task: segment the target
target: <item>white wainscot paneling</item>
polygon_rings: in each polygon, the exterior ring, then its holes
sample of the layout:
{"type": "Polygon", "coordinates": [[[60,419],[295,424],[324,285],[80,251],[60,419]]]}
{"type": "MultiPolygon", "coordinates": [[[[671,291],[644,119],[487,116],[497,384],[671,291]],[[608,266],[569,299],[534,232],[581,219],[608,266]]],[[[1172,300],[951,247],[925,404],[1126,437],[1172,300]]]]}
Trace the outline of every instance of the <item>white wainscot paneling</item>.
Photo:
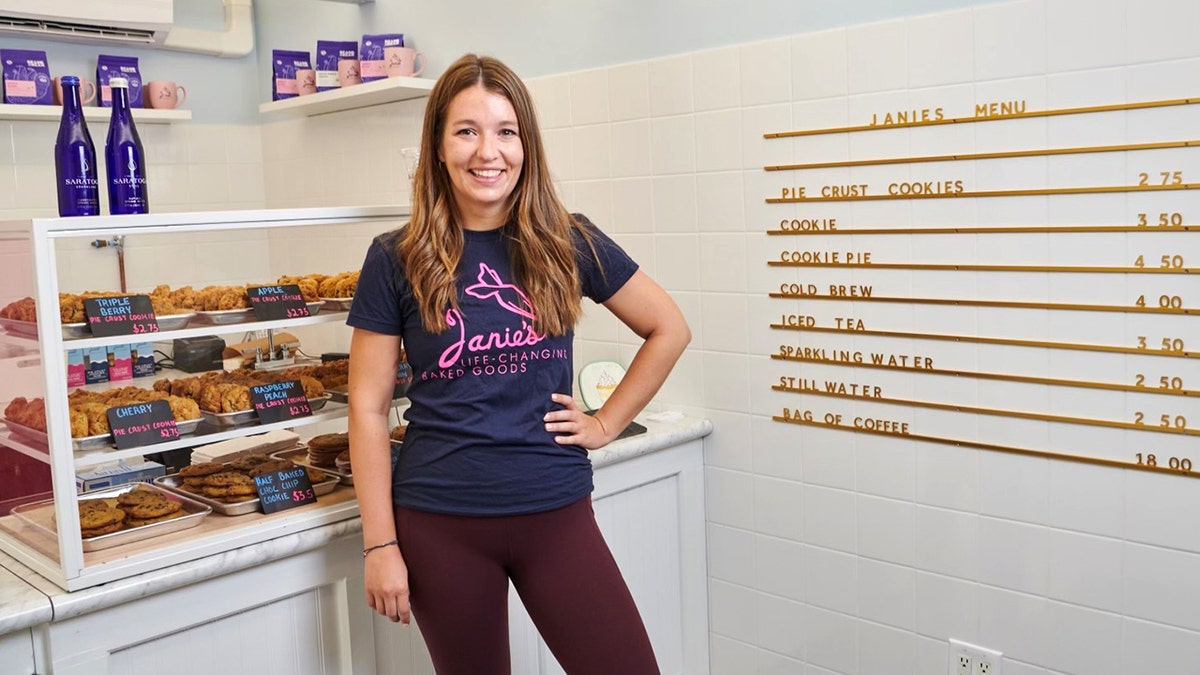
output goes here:
{"type": "Polygon", "coordinates": [[[0,667],[4,672],[19,673],[36,673],[34,658],[34,641],[30,630],[22,630],[0,636],[0,667]]]}
{"type": "MultiPolygon", "coordinates": [[[[100,611],[61,620],[37,628],[39,641],[44,645],[48,671],[60,675],[175,673],[185,675],[211,673],[310,673],[314,675],[375,672],[370,646],[351,650],[351,635],[362,637],[368,611],[361,599],[361,557],[357,553],[358,537],[350,537],[329,547],[187,586],[100,611]]],[[[61,601],[69,608],[71,598],[61,601]]]]}

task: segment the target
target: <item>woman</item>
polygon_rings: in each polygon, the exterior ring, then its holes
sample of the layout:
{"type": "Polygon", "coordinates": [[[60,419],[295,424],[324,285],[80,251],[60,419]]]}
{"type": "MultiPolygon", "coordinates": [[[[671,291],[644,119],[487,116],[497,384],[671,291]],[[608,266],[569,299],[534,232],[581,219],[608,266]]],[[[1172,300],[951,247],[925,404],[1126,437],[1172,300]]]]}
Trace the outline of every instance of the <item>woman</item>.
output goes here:
{"type": "Polygon", "coordinates": [[[609,443],[651,399],[690,340],[690,332],[675,302],[612,241],[581,216],[570,216],[555,196],[530,96],[517,76],[496,59],[468,54],[452,65],[436,82],[427,104],[410,223],[375,239],[366,257],[348,323],[354,327],[349,374],[351,453],[363,526],[366,596],[374,611],[405,624],[415,614],[439,675],[509,673],[506,591],[510,580],[546,643],[568,674],[658,673],[654,655],[636,607],[598,529],[591,508],[592,472],[586,451],[609,443]],[[581,293],[602,304],[644,340],[620,385],[594,417],[585,414],[572,399],[572,329],[581,316],[581,293]],[[387,422],[402,340],[413,372],[406,440],[392,472],[387,422]]]}

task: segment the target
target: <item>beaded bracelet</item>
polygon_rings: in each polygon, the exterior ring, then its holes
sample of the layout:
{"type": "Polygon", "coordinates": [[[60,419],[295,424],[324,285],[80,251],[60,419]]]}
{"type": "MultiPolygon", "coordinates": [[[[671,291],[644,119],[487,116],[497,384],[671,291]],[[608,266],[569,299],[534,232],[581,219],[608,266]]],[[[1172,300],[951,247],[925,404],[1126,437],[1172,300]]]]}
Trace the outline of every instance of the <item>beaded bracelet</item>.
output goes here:
{"type": "Polygon", "coordinates": [[[380,544],[369,547],[363,549],[362,554],[364,558],[372,551],[394,545],[398,545],[398,539],[393,539],[393,540],[380,544]]]}

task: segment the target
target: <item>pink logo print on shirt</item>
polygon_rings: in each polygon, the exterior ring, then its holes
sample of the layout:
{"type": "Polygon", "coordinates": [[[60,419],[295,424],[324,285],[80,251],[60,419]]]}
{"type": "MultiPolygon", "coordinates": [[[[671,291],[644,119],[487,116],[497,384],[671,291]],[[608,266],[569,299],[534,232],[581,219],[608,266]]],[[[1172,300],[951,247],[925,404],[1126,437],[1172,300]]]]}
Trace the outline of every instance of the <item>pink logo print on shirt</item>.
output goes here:
{"type": "Polygon", "coordinates": [[[465,288],[464,293],[480,299],[493,298],[503,308],[532,322],[536,320],[533,307],[524,293],[515,285],[503,282],[498,273],[485,263],[480,263],[480,270],[477,278],[478,283],[465,288]]]}
{"type": "Polygon", "coordinates": [[[466,294],[479,299],[493,299],[503,309],[521,317],[521,326],[515,330],[506,327],[502,333],[494,331],[467,337],[464,317],[456,309],[447,309],[446,316],[448,326],[459,328],[459,338],[444,351],[439,360],[439,367],[446,368],[452,366],[462,356],[464,348],[471,353],[486,351],[491,349],[530,346],[542,341],[546,337],[533,329],[533,322],[536,318],[533,307],[525,294],[517,286],[503,281],[497,272],[484,263],[480,263],[478,282],[464,289],[466,294]]]}

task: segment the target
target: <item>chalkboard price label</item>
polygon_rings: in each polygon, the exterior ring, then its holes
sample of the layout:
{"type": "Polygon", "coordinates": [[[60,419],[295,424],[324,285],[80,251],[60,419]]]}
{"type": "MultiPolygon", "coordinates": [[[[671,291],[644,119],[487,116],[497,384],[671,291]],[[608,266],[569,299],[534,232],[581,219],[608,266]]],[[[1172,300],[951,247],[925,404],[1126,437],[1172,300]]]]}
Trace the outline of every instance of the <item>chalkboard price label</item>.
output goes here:
{"type": "Polygon", "coordinates": [[[316,502],[317,499],[305,468],[300,465],[255,477],[255,482],[263,512],[268,514],[316,502]]]}
{"type": "Polygon", "coordinates": [[[163,400],[147,402],[109,408],[106,412],[112,435],[118,449],[127,449],[172,441],[179,438],[180,434],[169,403],[163,400]]]}
{"type": "Polygon", "coordinates": [[[150,297],[146,295],[124,295],[120,296],[97,298],[88,298],[84,300],[84,305],[87,324],[94,336],[99,337],[156,333],[160,330],[153,308],[150,297]]]}
{"type": "Polygon", "coordinates": [[[285,284],[270,286],[253,286],[247,288],[247,294],[257,320],[274,320],[310,316],[309,309],[297,284],[285,284]]]}
{"type": "Polygon", "coordinates": [[[302,384],[298,379],[283,382],[250,386],[250,394],[253,405],[261,423],[265,424],[293,419],[313,415],[307,399],[302,384]]]}

